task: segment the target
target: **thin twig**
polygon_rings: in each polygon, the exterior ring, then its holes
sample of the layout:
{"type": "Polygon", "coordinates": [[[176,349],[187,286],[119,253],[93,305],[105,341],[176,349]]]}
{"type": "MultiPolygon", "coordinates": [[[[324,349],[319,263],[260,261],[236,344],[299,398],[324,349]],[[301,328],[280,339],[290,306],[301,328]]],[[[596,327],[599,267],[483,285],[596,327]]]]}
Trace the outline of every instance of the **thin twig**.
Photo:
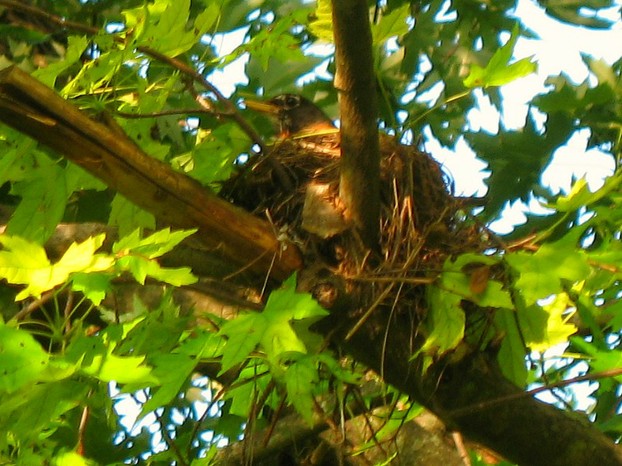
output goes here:
{"type": "Polygon", "coordinates": [[[49,291],[44,293],[43,293],[41,297],[33,301],[28,305],[18,312],[13,318],[18,322],[24,319],[30,314],[41,307],[53,298],[55,291],[49,291]]]}
{"type": "Polygon", "coordinates": [[[124,118],[129,119],[133,119],[152,118],[164,116],[190,115],[195,114],[209,114],[219,116],[228,116],[229,114],[212,110],[208,110],[202,108],[198,109],[188,109],[172,110],[148,113],[146,114],[140,114],[118,111],[113,111],[114,115],[124,118]]]}
{"type": "Polygon", "coordinates": [[[185,459],[178,447],[168,432],[166,427],[160,414],[159,415],[156,409],[153,413],[160,425],[160,430],[162,434],[164,440],[167,445],[174,453],[180,466],[189,466],[185,459]]]}
{"type": "Polygon", "coordinates": [[[563,380],[547,385],[535,388],[524,392],[514,393],[509,395],[478,403],[451,411],[447,414],[452,417],[462,416],[493,407],[499,404],[535,395],[543,392],[577,383],[588,381],[592,381],[604,378],[614,377],[622,375],[622,368],[617,368],[604,371],[587,374],[569,379],[563,380]]]}
{"type": "MultiPolygon", "coordinates": [[[[78,428],[78,442],[76,450],[79,455],[84,455],[84,439],[86,427],[90,416],[90,410],[88,406],[84,406],[82,412],[78,428]]],[[[86,398],[90,397],[91,394],[90,391],[86,398]]]]}

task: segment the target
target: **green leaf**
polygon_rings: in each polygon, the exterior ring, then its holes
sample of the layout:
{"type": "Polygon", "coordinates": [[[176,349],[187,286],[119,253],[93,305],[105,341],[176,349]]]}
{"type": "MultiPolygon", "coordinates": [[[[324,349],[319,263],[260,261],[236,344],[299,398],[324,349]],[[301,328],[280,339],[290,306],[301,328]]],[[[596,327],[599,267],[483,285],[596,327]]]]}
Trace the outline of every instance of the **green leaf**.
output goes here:
{"type": "Polygon", "coordinates": [[[109,224],[118,227],[120,236],[128,235],[138,228],[155,229],[155,216],[138,207],[119,194],[117,194],[112,202],[112,208],[109,220],[109,224]]]}
{"type": "MultiPolygon", "coordinates": [[[[622,351],[615,349],[602,350],[591,343],[586,341],[583,338],[575,337],[571,339],[573,345],[586,354],[591,357],[589,364],[593,370],[599,372],[613,370],[618,370],[622,365],[622,351]]],[[[622,375],[618,375],[613,378],[619,383],[622,383],[622,375]]]]}
{"type": "Polygon", "coordinates": [[[279,289],[271,293],[263,313],[270,321],[286,321],[292,319],[302,319],[316,317],[322,317],[330,314],[318,304],[309,293],[301,293],[296,291],[296,277],[293,275],[283,283],[279,289]]]}
{"type": "Polygon", "coordinates": [[[7,226],[6,233],[12,235],[18,235],[22,237],[42,244],[49,238],[62,218],[65,208],[68,195],[64,170],[52,161],[41,158],[37,162],[44,165],[30,172],[32,177],[13,185],[13,193],[20,196],[22,200],[13,214],[7,226]]]}
{"type": "Polygon", "coordinates": [[[532,61],[532,58],[524,58],[514,63],[510,64],[516,42],[519,36],[519,27],[517,22],[510,37],[506,44],[497,50],[485,68],[483,68],[477,65],[473,65],[469,74],[464,80],[464,86],[471,88],[480,87],[501,86],[509,83],[519,78],[526,76],[535,72],[537,68],[536,63],[532,61]]]}
{"type": "Polygon", "coordinates": [[[246,359],[259,345],[273,365],[273,369],[277,371],[284,358],[291,353],[306,353],[308,349],[293,329],[290,321],[294,320],[311,319],[328,314],[308,293],[297,293],[295,289],[295,277],[291,276],[278,290],[271,293],[263,313],[250,313],[242,315],[224,324],[218,335],[227,336],[227,342],[223,351],[222,368],[221,373],[246,359]]]}
{"type": "Polygon", "coordinates": [[[307,58],[299,46],[299,39],[293,36],[291,32],[294,27],[307,22],[307,17],[310,11],[308,8],[298,8],[293,10],[286,16],[280,18],[273,23],[270,28],[263,28],[256,34],[252,38],[249,42],[240,46],[240,52],[245,51],[251,53],[250,62],[258,62],[264,72],[268,70],[268,65],[271,60],[275,60],[288,65],[293,65],[298,61],[307,61],[307,58]]]}
{"type": "Polygon", "coordinates": [[[465,137],[470,145],[480,158],[489,164],[489,168],[492,173],[487,182],[489,188],[484,218],[496,218],[508,201],[519,199],[528,202],[534,189],[539,186],[542,172],[550,162],[555,151],[570,138],[575,129],[573,119],[564,114],[558,112],[549,115],[543,132],[530,112],[523,128],[516,131],[504,131],[497,134],[490,134],[484,131],[476,133],[466,133],[465,137]]]}
{"type": "Polygon", "coordinates": [[[313,425],[314,402],[313,399],[313,387],[316,386],[319,379],[317,366],[314,358],[308,357],[304,357],[299,359],[288,367],[284,375],[288,402],[294,406],[297,411],[309,425],[313,425]]]}
{"type": "Polygon", "coordinates": [[[61,91],[61,95],[66,98],[70,98],[92,93],[95,89],[105,88],[113,82],[119,69],[127,59],[127,51],[115,49],[114,50],[106,51],[93,60],[88,61],[83,65],[75,76],[61,91]]]}
{"type": "Polygon", "coordinates": [[[49,356],[35,339],[28,332],[10,327],[0,322],[0,390],[11,393],[23,386],[35,382],[45,370],[49,361],[49,356]]]}
{"type": "Polygon", "coordinates": [[[411,29],[406,20],[410,17],[411,5],[406,3],[399,7],[395,8],[388,14],[382,17],[377,24],[372,25],[372,36],[374,45],[381,45],[389,39],[396,36],[401,36],[407,33],[411,29]]]}
{"type": "Polygon", "coordinates": [[[242,315],[224,324],[218,334],[227,337],[227,342],[223,350],[220,375],[234,366],[242,362],[254,351],[261,340],[264,332],[268,325],[265,318],[259,313],[242,315]]]}
{"type": "Polygon", "coordinates": [[[104,255],[93,253],[102,245],[105,235],[103,234],[96,237],[91,237],[81,243],[72,243],[68,249],[58,262],[54,264],[50,263],[43,248],[37,244],[29,242],[19,237],[13,237],[6,235],[0,235],[0,244],[4,245],[4,250],[0,251],[0,277],[6,279],[9,283],[28,285],[16,296],[16,300],[22,300],[29,296],[40,297],[42,293],[66,282],[73,272],[95,272],[105,270],[112,266],[112,259],[104,255]]]}
{"type": "Polygon", "coordinates": [[[499,328],[505,335],[498,353],[497,357],[501,369],[504,375],[518,387],[524,387],[527,379],[527,370],[525,362],[526,350],[523,344],[521,334],[517,326],[514,311],[507,309],[499,309],[495,314],[495,322],[499,328]]]}
{"type": "Polygon", "coordinates": [[[585,279],[590,273],[590,267],[585,252],[576,248],[576,239],[570,234],[555,243],[544,244],[534,254],[523,252],[507,253],[505,259],[511,267],[515,270],[517,278],[514,286],[521,292],[527,307],[533,304],[538,300],[562,292],[562,280],[566,280],[572,283],[585,279]]]}
{"type": "Polygon", "coordinates": [[[511,308],[513,304],[508,291],[503,289],[503,284],[494,280],[487,280],[485,288],[482,292],[473,292],[471,284],[471,278],[463,270],[464,267],[471,265],[493,265],[499,262],[499,258],[488,256],[473,254],[463,254],[454,261],[450,258],[445,262],[442,274],[440,278],[439,285],[442,289],[475,303],[482,307],[511,308]]]}
{"type": "Polygon", "coordinates": [[[63,59],[55,63],[49,63],[47,66],[36,69],[32,74],[32,76],[50,87],[54,87],[55,81],[60,74],[75,64],[81,57],[87,47],[89,42],[85,36],[72,36],[72,35],[67,38],[68,45],[64,55],[63,59]]]}
{"type": "Polygon", "coordinates": [[[581,26],[598,29],[605,29],[612,26],[612,21],[602,16],[596,16],[597,9],[614,6],[608,1],[593,1],[557,0],[544,2],[542,4],[545,8],[546,13],[563,22],[577,26],[581,26]]]}
{"type": "Polygon", "coordinates": [[[462,340],[464,336],[465,324],[465,314],[461,307],[462,298],[458,295],[447,292],[435,286],[429,286],[427,290],[427,300],[429,308],[426,320],[426,325],[428,329],[428,335],[422,349],[425,352],[431,352],[441,354],[455,348],[462,340]]]}
{"type": "Polygon", "coordinates": [[[120,357],[115,355],[108,351],[107,353],[102,355],[98,354],[93,356],[92,361],[88,364],[83,364],[80,369],[82,373],[92,376],[102,381],[107,382],[114,381],[121,384],[136,384],[147,385],[158,384],[159,380],[152,374],[152,368],[145,364],[145,356],[136,356],[120,357]]]}
{"type": "Polygon", "coordinates": [[[247,150],[250,141],[247,135],[240,129],[238,125],[225,123],[214,130],[204,131],[198,130],[196,142],[190,154],[183,154],[176,159],[177,163],[183,166],[190,175],[207,185],[222,181],[230,177],[235,168],[234,162],[240,154],[247,150]]]}
{"type": "Polygon", "coordinates": [[[573,186],[570,193],[566,196],[560,196],[555,203],[554,207],[561,212],[572,212],[582,207],[590,206],[608,196],[612,191],[617,190],[622,179],[622,173],[619,172],[606,179],[604,184],[601,188],[594,192],[590,191],[586,181],[583,177],[576,181],[573,186]]]}
{"type": "Polygon", "coordinates": [[[190,0],[155,0],[151,3],[134,9],[123,11],[128,28],[132,29],[136,45],[144,45],[171,57],[174,57],[190,49],[218,20],[220,13],[220,7],[218,3],[212,3],[201,13],[197,16],[194,22],[194,27],[187,28],[190,6],[190,0]]]}
{"type": "MultiPolygon", "coordinates": [[[[62,415],[80,405],[86,399],[89,388],[87,384],[72,380],[64,380],[56,382],[43,384],[32,384],[9,396],[0,396],[0,429],[4,433],[10,433],[24,441],[35,443],[41,440],[41,436],[45,437],[62,425],[67,419],[61,419],[62,415]]],[[[23,464],[34,464],[29,461],[23,464]]]]}
{"type": "Polygon", "coordinates": [[[302,76],[313,71],[313,69],[322,63],[325,59],[320,57],[297,57],[294,61],[289,61],[285,59],[279,60],[270,56],[265,57],[265,61],[260,61],[251,57],[246,67],[246,73],[251,80],[264,88],[264,92],[269,95],[290,91],[297,92],[295,82],[302,76]]]}
{"type": "MultiPolygon", "coordinates": [[[[268,367],[256,359],[248,366],[243,368],[239,375],[238,382],[226,391],[225,398],[233,400],[228,413],[239,416],[243,419],[248,417],[251,409],[261,409],[261,407],[253,406],[253,401],[262,397],[266,390],[272,379],[268,373],[268,367]]],[[[268,405],[275,407],[276,403],[272,403],[276,398],[273,396],[271,400],[270,397],[266,400],[268,405]]]]}
{"type": "Polygon", "coordinates": [[[111,282],[114,277],[112,274],[106,274],[100,273],[96,274],[92,273],[78,273],[80,272],[71,275],[72,290],[83,293],[87,299],[88,299],[96,305],[100,305],[106,295],[111,289],[111,282]]]}
{"type": "Polygon", "coordinates": [[[164,406],[172,401],[180,392],[184,384],[188,379],[197,365],[197,360],[188,355],[176,353],[170,354],[160,354],[150,359],[153,365],[153,375],[157,378],[161,385],[157,387],[151,397],[141,407],[141,418],[158,408],[164,406]]]}

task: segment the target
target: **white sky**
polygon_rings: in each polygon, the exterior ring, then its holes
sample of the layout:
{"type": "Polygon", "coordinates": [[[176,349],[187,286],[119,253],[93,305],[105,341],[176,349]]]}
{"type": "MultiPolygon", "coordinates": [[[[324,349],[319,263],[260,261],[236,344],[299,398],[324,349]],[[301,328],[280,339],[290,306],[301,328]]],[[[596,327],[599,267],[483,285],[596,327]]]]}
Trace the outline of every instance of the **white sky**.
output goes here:
{"type": "MultiPolygon", "coordinates": [[[[540,37],[536,40],[518,39],[514,54],[517,59],[533,56],[538,63],[538,72],[502,87],[504,106],[503,124],[508,129],[519,129],[524,125],[527,109],[527,102],[535,95],[545,91],[544,81],[549,76],[555,76],[563,72],[576,84],[588,79],[588,70],[581,58],[581,52],[604,60],[610,64],[622,57],[622,22],[618,21],[610,30],[592,30],[563,24],[549,17],[532,0],[520,0],[514,16],[521,19],[522,23],[540,37]]],[[[589,132],[582,131],[571,138],[568,144],[557,151],[552,162],[543,174],[542,181],[555,192],[569,192],[573,178],[585,177],[591,189],[596,189],[602,185],[603,178],[613,173],[614,163],[610,156],[594,149],[585,151],[589,132]]],[[[455,179],[456,193],[464,196],[483,195],[486,189],[482,181],[485,166],[462,140],[455,153],[430,143],[427,148],[448,170],[455,179]]],[[[524,222],[523,212],[528,209],[542,211],[536,201],[527,206],[519,202],[505,209],[502,220],[492,223],[491,228],[500,233],[510,232],[512,226],[524,222]]],[[[485,131],[496,133],[499,123],[499,117],[495,109],[481,99],[480,110],[472,112],[471,117],[485,131]]],[[[612,10],[610,18],[619,18],[619,14],[612,10]]]]}

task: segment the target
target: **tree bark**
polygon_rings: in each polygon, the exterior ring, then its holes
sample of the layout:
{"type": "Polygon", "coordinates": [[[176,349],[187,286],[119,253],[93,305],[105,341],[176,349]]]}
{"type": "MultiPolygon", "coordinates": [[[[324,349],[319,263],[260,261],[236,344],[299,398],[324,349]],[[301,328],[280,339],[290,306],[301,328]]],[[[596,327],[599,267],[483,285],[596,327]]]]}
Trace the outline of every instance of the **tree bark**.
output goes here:
{"type": "Polygon", "coordinates": [[[365,245],[372,250],[377,249],[379,240],[380,187],[380,153],[377,126],[377,103],[372,51],[372,38],[369,21],[369,9],[365,0],[343,0],[332,2],[333,22],[335,45],[336,72],[334,84],[339,93],[341,126],[340,196],[347,208],[347,214],[358,229],[365,245]]]}
{"type": "MultiPolygon", "coordinates": [[[[393,318],[377,311],[347,342],[344,333],[335,337],[346,351],[354,357],[380,373],[384,380],[409,395],[436,414],[450,428],[461,432],[468,438],[484,445],[519,465],[540,466],[581,466],[592,464],[603,466],[622,465],[622,450],[594,426],[577,414],[564,412],[527,395],[503,376],[492,354],[475,352],[456,362],[440,360],[424,371],[421,357],[413,359],[413,355],[418,349],[411,338],[410,323],[399,317],[393,318]]],[[[337,326],[346,330],[357,322],[354,318],[337,326]]],[[[335,329],[334,321],[329,327],[335,329]]]]}

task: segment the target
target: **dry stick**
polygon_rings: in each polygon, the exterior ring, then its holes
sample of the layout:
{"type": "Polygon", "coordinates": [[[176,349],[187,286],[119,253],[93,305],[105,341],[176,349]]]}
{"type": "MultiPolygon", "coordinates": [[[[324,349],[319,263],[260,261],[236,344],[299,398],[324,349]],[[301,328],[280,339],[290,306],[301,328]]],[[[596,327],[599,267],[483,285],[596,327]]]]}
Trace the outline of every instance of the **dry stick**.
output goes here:
{"type": "MultiPolygon", "coordinates": [[[[89,406],[84,406],[82,412],[78,428],[78,442],[76,450],[79,455],[84,456],[85,451],[84,446],[84,441],[85,433],[90,414],[89,406]]],[[[90,391],[86,398],[90,397],[91,393],[90,391]]]]}
{"type": "Polygon", "coordinates": [[[163,420],[161,415],[158,414],[157,410],[154,410],[154,415],[160,425],[160,430],[164,440],[168,447],[172,450],[174,454],[177,459],[178,464],[181,466],[189,466],[178,446],[172,438],[169,433],[166,425],[163,420]]]}
{"type": "Polygon", "coordinates": [[[452,437],[457,450],[462,461],[465,466],[471,466],[472,464],[467,450],[464,443],[462,435],[458,432],[452,432],[452,437]]]}

